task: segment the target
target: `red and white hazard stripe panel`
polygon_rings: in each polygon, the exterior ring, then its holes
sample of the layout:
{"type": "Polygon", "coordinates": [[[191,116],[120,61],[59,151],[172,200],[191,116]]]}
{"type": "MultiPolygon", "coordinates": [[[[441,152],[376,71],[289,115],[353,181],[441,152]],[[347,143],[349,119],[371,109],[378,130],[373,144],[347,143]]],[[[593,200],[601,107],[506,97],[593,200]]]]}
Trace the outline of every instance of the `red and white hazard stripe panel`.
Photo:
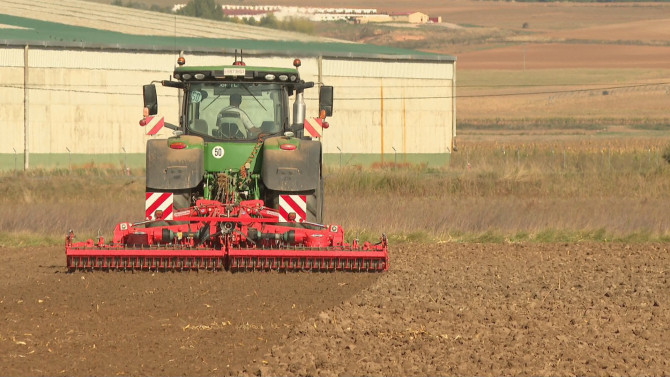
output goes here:
{"type": "Polygon", "coordinates": [[[302,222],[307,220],[307,199],[306,195],[279,195],[279,222],[287,222],[289,213],[294,212],[296,216],[295,222],[302,222]]]}
{"type": "Polygon", "coordinates": [[[320,118],[312,118],[308,117],[307,119],[306,117],[304,124],[304,129],[314,138],[318,138],[322,136],[319,132],[319,131],[323,132],[323,120],[320,118]]]}
{"type": "Polygon", "coordinates": [[[163,128],[165,123],[163,116],[148,116],[143,119],[143,123],[139,123],[147,128],[147,135],[155,135],[163,128]]]}
{"type": "Polygon", "coordinates": [[[157,220],[161,219],[165,220],[169,220],[173,219],[173,193],[157,192],[146,192],[145,213],[146,219],[157,220]],[[162,215],[158,218],[156,216],[156,211],[162,211],[162,215]]]}

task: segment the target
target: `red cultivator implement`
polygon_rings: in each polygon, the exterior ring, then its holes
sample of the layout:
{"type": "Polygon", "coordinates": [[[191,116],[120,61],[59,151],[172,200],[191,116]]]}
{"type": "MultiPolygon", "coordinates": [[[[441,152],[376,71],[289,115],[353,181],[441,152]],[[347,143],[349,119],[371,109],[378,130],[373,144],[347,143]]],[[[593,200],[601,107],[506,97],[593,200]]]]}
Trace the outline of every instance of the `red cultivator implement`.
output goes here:
{"type": "Polygon", "coordinates": [[[386,271],[389,265],[386,235],[376,244],[365,242],[360,245],[356,239],[351,245],[344,242],[344,232],[337,224],[328,226],[304,222],[279,222],[280,216],[277,212],[264,206],[263,200],[242,201],[238,204],[225,204],[212,200],[198,200],[195,206],[174,213],[173,220],[146,221],[138,223],[120,223],[115,227],[113,242],[106,244],[101,236],[97,241],[73,242],[74,235],[71,230],[66,239],[67,266],[69,270],[206,270],[270,270],[293,271],[305,270],[316,271],[386,271]]]}

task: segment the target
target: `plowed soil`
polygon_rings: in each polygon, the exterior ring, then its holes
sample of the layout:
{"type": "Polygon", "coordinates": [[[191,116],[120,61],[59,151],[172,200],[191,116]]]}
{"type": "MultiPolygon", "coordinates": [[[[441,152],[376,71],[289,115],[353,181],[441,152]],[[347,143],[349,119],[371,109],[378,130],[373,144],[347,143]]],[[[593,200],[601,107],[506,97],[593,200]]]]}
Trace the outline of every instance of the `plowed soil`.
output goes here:
{"type": "Polygon", "coordinates": [[[63,248],[22,249],[0,248],[0,363],[3,375],[437,375],[666,375],[670,374],[670,280],[670,244],[443,244],[435,245],[404,244],[391,246],[391,270],[382,274],[324,273],[137,273],[123,272],[65,273],[63,248]]]}

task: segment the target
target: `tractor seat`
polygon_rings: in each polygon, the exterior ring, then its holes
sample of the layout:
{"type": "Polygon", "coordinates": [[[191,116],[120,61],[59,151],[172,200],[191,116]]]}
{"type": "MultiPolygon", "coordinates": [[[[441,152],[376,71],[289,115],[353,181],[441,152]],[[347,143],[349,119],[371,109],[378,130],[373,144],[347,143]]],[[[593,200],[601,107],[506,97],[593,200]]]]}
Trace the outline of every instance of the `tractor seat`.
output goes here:
{"type": "Polygon", "coordinates": [[[232,112],[223,112],[217,120],[217,126],[220,133],[221,137],[229,139],[245,139],[247,136],[247,131],[243,123],[239,113],[231,111],[232,112]]]}

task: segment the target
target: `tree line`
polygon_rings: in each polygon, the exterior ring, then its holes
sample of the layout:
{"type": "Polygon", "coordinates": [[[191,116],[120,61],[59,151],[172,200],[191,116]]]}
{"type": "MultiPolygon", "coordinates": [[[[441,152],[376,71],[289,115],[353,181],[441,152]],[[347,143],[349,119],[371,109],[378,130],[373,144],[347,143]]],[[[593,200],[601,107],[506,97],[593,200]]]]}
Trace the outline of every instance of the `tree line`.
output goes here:
{"type": "MultiPolygon", "coordinates": [[[[282,30],[293,31],[309,34],[314,33],[314,23],[308,20],[300,18],[291,18],[284,20],[278,20],[273,13],[269,13],[258,21],[253,18],[249,18],[241,19],[224,15],[221,5],[214,0],[190,0],[185,6],[175,12],[175,14],[219,21],[231,22],[282,30]]],[[[114,0],[111,5],[122,6],[137,9],[147,10],[165,13],[173,13],[171,6],[163,7],[154,4],[150,6],[143,2],[130,0],[125,2],[122,0],[114,0]]]]}

